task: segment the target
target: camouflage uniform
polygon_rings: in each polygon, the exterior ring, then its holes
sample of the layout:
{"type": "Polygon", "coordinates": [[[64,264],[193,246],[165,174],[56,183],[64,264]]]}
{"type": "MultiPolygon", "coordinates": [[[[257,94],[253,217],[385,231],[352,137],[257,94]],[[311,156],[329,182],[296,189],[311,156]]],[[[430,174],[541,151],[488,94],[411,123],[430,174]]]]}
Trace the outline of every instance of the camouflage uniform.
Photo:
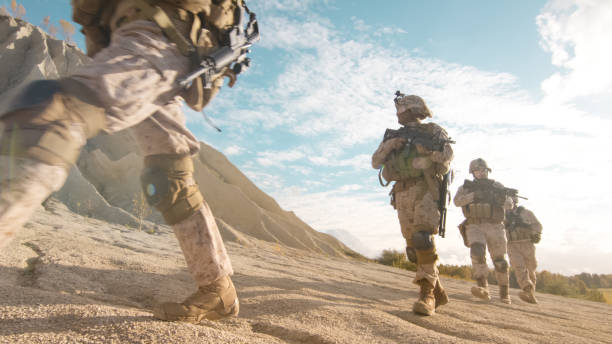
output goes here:
{"type": "Polygon", "coordinates": [[[541,237],[542,226],[533,213],[529,210],[521,206],[519,206],[507,211],[505,224],[508,241],[507,247],[511,265],[514,270],[517,281],[524,293],[519,293],[519,296],[526,301],[532,303],[537,303],[534,294],[536,283],[536,270],[537,266],[535,244],[539,242],[541,237]]]}
{"type": "MultiPolygon", "coordinates": [[[[478,287],[472,289],[473,294],[484,299],[490,299],[487,284],[488,269],[486,261],[486,253],[487,247],[494,265],[496,278],[500,289],[500,295],[503,302],[510,303],[508,291],[509,283],[509,266],[506,258],[507,242],[503,223],[504,217],[504,210],[512,207],[511,197],[505,196],[494,201],[483,199],[482,195],[478,195],[480,191],[469,188],[467,183],[459,187],[454,198],[455,205],[462,208],[467,219],[466,240],[471,252],[472,266],[472,277],[478,282],[478,287]],[[485,216],[479,216],[474,209],[483,208],[488,209],[485,216]]],[[[485,188],[503,188],[502,184],[487,178],[475,181],[475,183],[487,183],[485,188]]],[[[483,163],[482,167],[490,171],[483,159],[477,159],[472,162],[470,172],[474,171],[474,162],[483,163]]]]}
{"type": "MultiPolygon", "coordinates": [[[[80,86],[63,89],[54,95],[49,105],[18,108],[0,117],[5,127],[5,137],[13,135],[12,129],[24,126],[22,118],[29,116],[35,118],[25,124],[36,123],[38,131],[56,127],[44,122],[42,126],[35,120],[49,113],[67,113],[78,110],[94,117],[97,111],[102,123],[96,130],[91,130],[90,120],[74,115],[68,120],[68,142],[78,152],[87,139],[101,130],[110,134],[130,127],[145,156],[167,158],[171,169],[177,161],[191,163],[190,157],[199,151],[199,142],[185,126],[185,119],[175,85],[177,78],[190,71],[192,63],[154,22],[140,19],[130,21],[114,12],[111,20],[112,38],[107,46],[96,52],[92,62],[77,69],[70,77],[60,80],[65,83],[80,86]],[[79,88],[95,91],[95,101],[80,101],[89,98],[79,95],[79,88]]],[[[226,315],[238,314],[237,299],[229,276],[234,273],[214,218],[209,207],[199,194],[190,169],[180,171],[182,176],[174,177],[180,190],[189,190],[190,196],[178,195],[193,208],[170,221],[186,260],[188,268],[200,289],[192,297],[191,304],[171,304],[160,310],[156,308],[156,316],[166,320],[198,321],[204,318],[214,319],[226,315]],[[204,313],[199,306],[216,308],[204,313]],[[209,300],[209,292],[214,289],[217,294],[209,300]],[[226,304],[219,307],[219,299],[226,304]]],[[[49,194],[61,188],[67,176],[66,170],[74,161],[58,158],[51,154],[40,154],[40,150],[29,150],[26,143],[16,156],[6,149],[0,151],[4,156],[0,156],[0,184],[0,246],[6,245],[35,209],[49,194]]],[[[122,9],[128,13],[135,13],[130,1],[124,1],[122,9]]],[[[186,32],[180,21],[174,21],[180,32],[186,32]]],[[[220,87],[219,78],[213,82],[213,87],[220,87]]]]}
{"type": "MultiPolygon", "coordinates": [[[[439,185],[442,175],[449,171],[453,153],[450,143],[445,143],[441,151],[431,151],[420,145],[415,146],[416,157],[411,162],[414,174],[410,177],[393,176],[394,172],[389,172],[388,180],[395,180],[392,191],[392,203],[397,211],[402,234],[406,241],[408,259],[417,264],[417,270],[413,283],[420,285],[424,279],[432,286],[436,286],[436,290],[441,289],[438,270],[436,264],[438,259],[433,235],[438,233],[439,228],[440,214],[438,209],[439,185]]],[[[421,109],[428,115],[422,117],[431,117],[430,113],[421,98],[414,96],[406,96],[399,100],[407,104],[409,109],[398,108],[398,116],[402,125],[427,132],[436,137],[448,138],[444,129],[433,123],[422,123],[418,120],[402,120],[400,110],[421,109]]],[[[386,164],[391,158],[392,152],[402,149],[403,145],[398,143],[397,138],[381,142],[372,157],[372,167],[377,169],[386,164]]]]}

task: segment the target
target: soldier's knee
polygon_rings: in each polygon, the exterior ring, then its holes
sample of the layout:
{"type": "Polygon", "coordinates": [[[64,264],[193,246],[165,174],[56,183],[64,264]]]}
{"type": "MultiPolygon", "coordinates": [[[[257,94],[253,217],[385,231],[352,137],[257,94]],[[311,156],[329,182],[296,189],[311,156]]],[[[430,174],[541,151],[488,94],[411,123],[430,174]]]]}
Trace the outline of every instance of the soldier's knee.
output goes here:
{"type": "Polygon", "coordinates": [[[505,273],[509,271],[509,267],[508,262],[505,258],[506,257],[500,257],[493,260],[494,267],[497,272],[505,273]]]}
{"type": "Polygon", "coordinates": [[[203,198],[193,177],[193,162],[189,156],[171,155],[151,155],[145,157],[144,168],[141,178],[141,185],[148,203],[160,211],[167,223],[171,225],[178,223],[187,218],[197,211],[203,204],[203,198]]]}
{"type": "Polygon", "coordinates": [[[95,92],[77,81],[69,78],[57,80],[41,80],[33,82],[24,89],[9,108],[8,112],[2,115],[2,119],[5,124],[4,135],[0,135],[0,147],[10,147],[12,154],[29,158],[53,165],[71,165],[75,162],[86,139],[94,136],[101,130],[105,128],[105,111],[95,92]]]}
{"type": "Polygon", "coordinates": [[[412,241],[413,247],[417,250],[429,250],[434,247],[433,237],[431,233],[426,231],[417,231],[413,233],[412,237],[412,241]]]}
{"type": "Polygon", "coordinates": [[[415,249],[411,247],[406,247],[406,251],[407,259],[411,262],[416,264],[417,262],[417,257],[415,249]]]}
{"type": "Polygon", "coordinates": [[[486,247],[484,244],[480,243],[472,243],[470,247],[470,254],[473,261],[477,263],[484,264],[486,263],[486,247]]]}

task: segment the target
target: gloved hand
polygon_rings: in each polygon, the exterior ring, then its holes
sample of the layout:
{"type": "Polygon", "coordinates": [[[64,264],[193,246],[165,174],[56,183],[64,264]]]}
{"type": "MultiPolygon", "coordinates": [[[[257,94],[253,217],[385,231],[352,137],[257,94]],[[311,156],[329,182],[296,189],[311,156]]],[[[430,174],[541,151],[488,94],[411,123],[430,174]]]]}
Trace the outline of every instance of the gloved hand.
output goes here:
{"type": "Polygon", "coordinates": [[[541,239],[541,233],[533,233],[531,236],[531,242],[535,244],[539,243],[541,239]]]}

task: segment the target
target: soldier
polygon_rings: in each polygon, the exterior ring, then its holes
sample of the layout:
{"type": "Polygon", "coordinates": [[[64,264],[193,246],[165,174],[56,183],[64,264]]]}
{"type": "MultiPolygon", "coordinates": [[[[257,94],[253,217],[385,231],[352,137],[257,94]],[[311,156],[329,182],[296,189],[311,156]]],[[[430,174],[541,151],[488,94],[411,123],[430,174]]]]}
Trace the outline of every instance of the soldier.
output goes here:
{"type": "Polygon", "coordinates": [[[522,206],[518,206],[518,197],[512,197],[513,202],[513,208],[506,211],[506,215],[505,226],[508,239],[508,253],[511,265],[514,269],[518,284],[522,290],[518,295],[522,300],[529,303],[536,304],[537,300],[535,297],[536,271],[537,263],[535,253],[535,244],[539,243],[541,239],[542,226],[533,213],[522,206]]]}
{"type": "Polygon", "coordinates": [[[110,134],[130,127],[145,155],[144,170],[141,178],[147,200],[160,211],[168,224],[172,226],[198,290],[182,303],[166,303],[155,306],[154,316],[162,320],[198,322],[204,319],[214,320],[239,314],[239,303],[231,277],[233,269],[211,211],[193,178],[193,163],[191,157],[199,151],[199,142],[186,127],[180,101],[181,96],[194,109],[201,110],[215,95],[223,83],[223,76],[236,77],[228,68],[211,76],[209,88],[203,88],[202,79],[197,79],[187,90],[176,87],[177,79],[191,72],[197,59],[207,55],[222,45],[230,29],[242,25],[237,18],[246,8],[242,1],[222,0],[163,0],[158,1],[128,0],[105,1],[93,0],[72,0],[73,20],[83,25],[89,55],[93,57],[91,63],[76,69],[72,75],[58,80],[36,81],[24,90],[14,106],[6,113],[0,115],[0,187],[0,247],[5,246],[28,219],[37,205],[61,187],[86,140],[102,132],[110,134]]]}
{"type": "Polygon", "coordinates": [[[473,270],[472,274],[478,285],[471,289],[472,295],[485,300],[490,300],[487,278],[488,274],[486,259],[487,246],[494,265],[501,301],[507,304],[511,303],[509,292],[509,268],[506,256],[507,244],[503,222],[506,209],[512,208],[512,201],[503,185],[487,177],[491,170],[483,159],[479,158],[472,161],[469,166],[469,171],[474,177],[474,181],[467,180],[459,188],[454,198],[455,205],[462,208],[467,223],[465,233],[470,252],[473,270]]]}
{"type": "Polygon", "coordinates": [[[407,245],[406,250],[408,259],[417,265],[416,275],[413,282],[420,286],[420,297],[413,307],[415,313],[425,315],[434,315],[436,307],[448,303],[448,297],[440,282],[436,263],[438,259],[433,235],[439,231],[440,213],[437,202],[440,196],[440,185],[443,175],[449,171],[453,153],[448,137],[444,129],[433,123],[420,123],[426,118],[433,116],[422,99],[414,95],[406,96],[398,92],[395,99],[395,105],[399,124],[403,126],[400,130],[407,130],[418,136],[424,136],[431,142],[439,142],[439,150],[433,150],[413,141],[408,142],[406,137],[397,137],[383,140],[372,157],[372,167],[376,169],[382,168],[382,173],[386,180],[395,182],[392,189],[392,204],[397,211],[402,233],[407,245]]]}

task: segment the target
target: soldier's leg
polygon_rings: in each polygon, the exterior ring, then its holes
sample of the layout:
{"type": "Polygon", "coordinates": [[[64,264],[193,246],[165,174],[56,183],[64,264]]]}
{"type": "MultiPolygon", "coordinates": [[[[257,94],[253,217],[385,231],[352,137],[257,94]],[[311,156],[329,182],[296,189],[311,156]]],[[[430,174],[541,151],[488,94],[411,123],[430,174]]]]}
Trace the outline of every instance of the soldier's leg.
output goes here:
{"type": "MultiPolygon", "coordinates": [[[[7,113],[0,115],[3,129],[0,135],[0,155],[30,159],[38,164],[34,170],[57,170],[57,165],[67,170],[74,162],[87,138],[94,136],[101,130],[112,132],[132,126],[150,115],[174,97],[174,84],[177,76],[185,73],[190,65],[189,59],[181,55],[177,48],[167,40],[155,24],[143,21],[126,24],[114,33],[111,45],[98,54],[91,63],[79,68],[73,76],[55,81],[38,81],[27,87],[7,113]]],[[[58,188],[66,177],[58,176],[61,172],[48,172],[55,180],[42,180],[42,174],[21,175],[25,181],[10,177],[13,185],[28,185],[19,199],[3,209],[4,218],[13,218],[15,213],[29,215],[37,202],[46,198],[51,191],[41,191],[58,188]]],[[[0,232],[8,233],[16,231],[18,222],[13,222],[8,227],[0,228],[0,232]]],[[[7,200],[15,197],[6,195],[7,200]]],[[[23,215],[22,220],[28,219],[23,215]]]]}
{"type": "Polygon", "coordinates": [[[8,244],[30,217],[33,212],[51,193],[60,189],[68,175],[64,167],[45,164],[35,160],[24,158],[15,158],[0,155],[0,249],[8,244]]]}
{"type": "Polygon", "coordinates": [[[521,244],[521,251],[522,251],[525,264],[525,271],[528,276],[528,283],[523,287],[523,291],[518,294],[523,301],[534,304],[538,303],[538,302],[535,296],[536,278],[536,274],[537,262],[535,256],[535,245],[528,241],[522,241],[521,244]]]}
{"type": "MultiPolygon", "coordinates": [[[[416,250],[418,263],[415,280],[420,281],[426,280],[434,287],[433,292],[435,300],[434,308],[436,308],[449,302],[448,296],[441,283],[437,266],[438,257],[434,238],[434,234],[438,232],[440,214],[433,196],[428,190],[426,183],[416,185],[421,189],[420,193],[423,197],[418,197],[415,206],[415,210],[414,221],[416,230],[413,234],[412,239],[413,244],[416,250]],[[419,272],[423,278],[419,279],[419,272]]],[[[424,291],[423,282],[420,282],[422,292],[424,291]]],[[[430,287],[426,286],[425,291],[430,287]]]]}
{"type": "Polygon", "coordinates": [[[529,279],[535,290],[536,280],[536,271],[537,267],[536,252],[536,248],[534,244],[530,242],[525,242],[524,255],[526,268],[529,274],[529,279]]]}
{"type": "Polygon", "coordinates": [[[471,287],[471,293],[478,298],[485,300],[490,300],[490,295],[489,295],[487,278],[488,274],[488,268],[486,262],[486,237],[483,232],[481,224],[468,224],[466,231],[466,235],[468,243],[470,247],[470,255],[472,263],[472,278],[477,282],[477,286],[471,287]]]}
{"type": "Polygon", "coordinates": [[[520,242],[512,241],[508,243],[508,254],[511,266],[514,270],[515,275],[520,288],[523,289],[530,285],[529,273],[525,264],[525,260],[523,258],[523,253],[521,250],[520,242]]]}
{"type": "Polygon", "coordinates": [[[204,318],[213,319],[238,314],[238,301],[234,287],[229,276],[234,273],[214,217],[208,205],[203,199],[193,177],[193,163],[190,155],[198,151],[200,142],[184,127],[175,128],[176,124],[184,124],[184,116],[178,103],[170,103],[152,116],[131,129],[145,156],[145,168],[142,175],[143,190],[149,201],[161,211],[167,223],[171,225],[185,257],[187,266],[200,290],[181,303],[166,303],[155,307],[155,317],[166,320],[179,320],[197,322],[204,318]]]}
{"type": "Polygon", "coordinates": [[[4,246],[14,234],[28,219],[36,207],[53,192],[61,188],[67,176],[67,172],[76,159],[87,138],[93,136],[105,126],[104,113],[95,94],[81,84],[71,79],[49,81],[40,81],[34,82],[24,89],[14,102],[9,111],[1,115],[0,144],[0,180],[0,246],[4,246]]]}
{"type": "Polygon", "coordinates": [[[500,300],[505,303],[510,304],[511,300],[509,293],[509,265],[506,258],[507,246],[505,231],[503,224],[487,224],[485,231],[490,254],[494,265],[496,278],[498,283],[500,294],[500,300]]]}

